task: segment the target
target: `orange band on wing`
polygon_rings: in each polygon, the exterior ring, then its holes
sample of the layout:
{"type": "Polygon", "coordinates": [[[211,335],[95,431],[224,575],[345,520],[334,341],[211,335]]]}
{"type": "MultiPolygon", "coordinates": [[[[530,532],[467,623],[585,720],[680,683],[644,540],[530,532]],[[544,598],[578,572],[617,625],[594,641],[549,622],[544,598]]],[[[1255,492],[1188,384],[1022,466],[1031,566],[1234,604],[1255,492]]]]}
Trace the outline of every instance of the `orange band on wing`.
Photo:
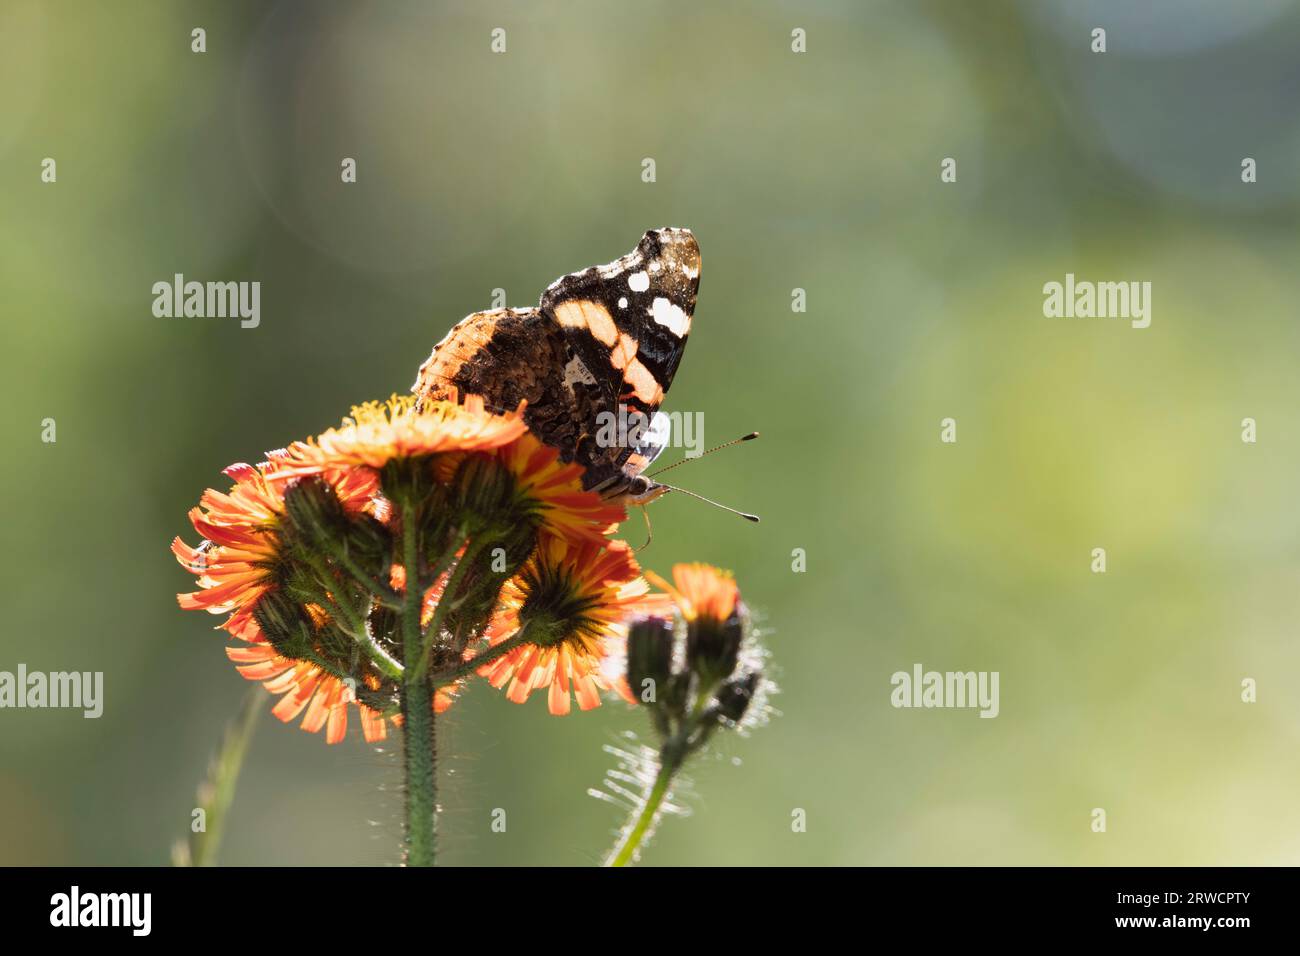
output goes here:
{"type": "Polygon", "coordinates": [[[611,363],[620,370],[627,368],[631,362],[635,361],[635,357],[638,350],[638,343],[627,334],[620,334],[617,345],[613,347],[611,354],[611,363]]]}
{"type": "Polygon", "coordinates": [[[656,407],[661,403],[663,396],[663,390],[648,368],[635,357],[624,371],[624,380],[632,389],[634,395],[648,406],[656,407]]]}
{"type": "Polygon", "coordinates": [[[587,300],[578,300],[557,304],[553,310],[557,321],[563,326],[569,328],[587,328],[598,341],[607,346],[613,346],[618,336],[617,327],[606,309],[598,303],[587,300]]]}

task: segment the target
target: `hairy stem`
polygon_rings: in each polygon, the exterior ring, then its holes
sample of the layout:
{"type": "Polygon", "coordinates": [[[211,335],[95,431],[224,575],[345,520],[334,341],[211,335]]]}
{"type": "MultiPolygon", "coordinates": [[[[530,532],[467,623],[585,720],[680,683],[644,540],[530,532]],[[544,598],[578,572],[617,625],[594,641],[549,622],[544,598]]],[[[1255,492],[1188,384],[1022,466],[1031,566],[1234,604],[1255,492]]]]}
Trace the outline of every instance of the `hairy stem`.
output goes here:
{"type": "Polygon", "coordinates": [[[433,866],[435,857],[436,784],[436,743],[432,685],[408,663],[417,660],[422,651],[423,637],[420,626],[423,592],[420,582],[414,510],[408,503],[403,510],[403,560],[407,582],[402,611],[402,627],[404,656],[408,664],[404,672],[401,694],[407,802],[407,866],[433,866]]]}
{"type": "Polygon", "coordinates": [[[604,865],[610,867],[623,867],[633,862],[638,850],[651,831],[670,788],[672,780],[682,763],[682,757],[674,746],[666,745],[661,753],[659,770],[639,812],[621,832],[619,839],[607,857],[604,865]]]}

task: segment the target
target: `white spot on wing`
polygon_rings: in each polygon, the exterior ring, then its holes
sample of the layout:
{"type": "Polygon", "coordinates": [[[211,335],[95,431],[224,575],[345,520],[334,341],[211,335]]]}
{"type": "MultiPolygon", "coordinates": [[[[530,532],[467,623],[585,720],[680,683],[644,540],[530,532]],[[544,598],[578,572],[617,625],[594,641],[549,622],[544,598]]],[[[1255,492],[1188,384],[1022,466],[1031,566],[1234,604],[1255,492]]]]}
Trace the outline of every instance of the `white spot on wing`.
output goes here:
{"type": "Polygon", "coordinates": [[[626,308],[628,304],[628,299],[625,297],[620,297],[617,304],[620,309],[626,308]]]}
{"type": "Polygon", "coordinates": [[[654,299],[652,306],[649,313],[656,323],[666,327],[678,338],[683,338],[689,330],[690,324],[690,318],[682,309],[665,298],[659,297],[654,299]]]}
{"type": "Polygon", "coordinates": [[[628,281],[629,288],[634,292],[644,292],[648,290],[650,283],[648,274],[644,271],[640,271],[629,276],[628,281]]]}

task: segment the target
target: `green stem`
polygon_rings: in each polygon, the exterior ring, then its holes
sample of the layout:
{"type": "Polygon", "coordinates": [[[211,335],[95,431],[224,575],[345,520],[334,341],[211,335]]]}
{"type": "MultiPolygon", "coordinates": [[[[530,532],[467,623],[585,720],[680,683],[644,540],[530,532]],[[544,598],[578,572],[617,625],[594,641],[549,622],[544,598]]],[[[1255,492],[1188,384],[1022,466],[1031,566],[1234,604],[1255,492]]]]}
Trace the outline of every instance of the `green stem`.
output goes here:
{"type": "Polygon", "coordinates": [[[334,610],[336,619],[342,618],[348,633],[376,667],[390,678],[401,679],[403,667],[374,642],[358,609],[352,607],[344,595],[336,599],[331,594],[331,574],[327,565],[319,558],[309,557],[307,563],[317,572],[319,589],[317,593],[309,595],[313,601],[334,610]]]}
{"type": "Polygon", "coordinates": [[[432,676],[430,680],[434,687],[440,687],[452,683],[461,677],[474,673],[481,667],[501,657],[528,641],[528,624],[526,621],[513,636],[484,650],[472,658],[452,668],[447,669],[432,676]]]}
{"type": "Polygon", "coordinates": [[[401,608],[401,597],[378,578],[369,574],[355,563],[347,551],[346,544],[331,538],[328,542],[330,554],[353,578],[359,584],[364,587],[382,604],[397,611],[401,608]]]}
{"type": "MultiPolygon", "coordinates": [[[[433,866],[435,858],[436,782],[436,743],[432,685],[409,665],[405,670],[401,694],[407,798],[407,866],[433,866]]],[[[423,638],[420,625],[423,594],[418,571],[418,551],[413,510],[408,503],[403,509],[403,558],[407,584],[402,608],[402,624],[404,656],[407,662],[417,659],[422,650],[423,638]]]]}
{"type": "Polygon", "coordinates": [[[675,750],[666,745],[660,757],[660,768],[639,813],[630,827],[626,827],[605,862],[605,866],[620,867],[629,865],[634,859],[637,851],[649,833],[668,793],[672,779],[681,765],[681,758],[673,755],[675,750]]]}
{"type": "Polygon", "coordinates": [[[433,646],[441,639],[441,634],[447,611],[458,607],[460,602],[456,602],[456,592],[485,542],[485,538],[480,538],[476,541],[464,540],[462,556],[451,574],[435,609],[416,668],[416,676],[424,676],[427,672],[433,646]]]}

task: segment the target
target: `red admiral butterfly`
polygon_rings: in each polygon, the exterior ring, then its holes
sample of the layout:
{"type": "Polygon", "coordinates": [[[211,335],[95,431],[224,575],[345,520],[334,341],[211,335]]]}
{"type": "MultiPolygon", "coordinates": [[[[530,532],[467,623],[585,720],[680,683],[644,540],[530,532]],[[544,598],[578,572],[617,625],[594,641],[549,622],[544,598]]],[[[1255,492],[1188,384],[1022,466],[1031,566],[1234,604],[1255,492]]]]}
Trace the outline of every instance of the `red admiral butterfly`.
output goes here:
{"type": "Polygon", "coordinates": [[[525,422],[538,439],[559,449],[562,460],[579,462],[585,469],[584,487],[625,504],[644,504],[673,489],[641,474],[663,449],[667,436],[652,422],[679,365],[690,330],[700,277],[700,252],[694,236],[689,229],[667,227],[648,231],[631,253],[609,263],[558,278],[543,294],[537,308],[493,310],[471,314],[450,330],[421,367],[413,391],[421,401],[470,394],[481,395],[490,409],[505,413],[526,400],[525,422]],[[643,422],[647,427],[633,429],[630,442],[601,441],[601,423],[611,416],[643,422]]]}

